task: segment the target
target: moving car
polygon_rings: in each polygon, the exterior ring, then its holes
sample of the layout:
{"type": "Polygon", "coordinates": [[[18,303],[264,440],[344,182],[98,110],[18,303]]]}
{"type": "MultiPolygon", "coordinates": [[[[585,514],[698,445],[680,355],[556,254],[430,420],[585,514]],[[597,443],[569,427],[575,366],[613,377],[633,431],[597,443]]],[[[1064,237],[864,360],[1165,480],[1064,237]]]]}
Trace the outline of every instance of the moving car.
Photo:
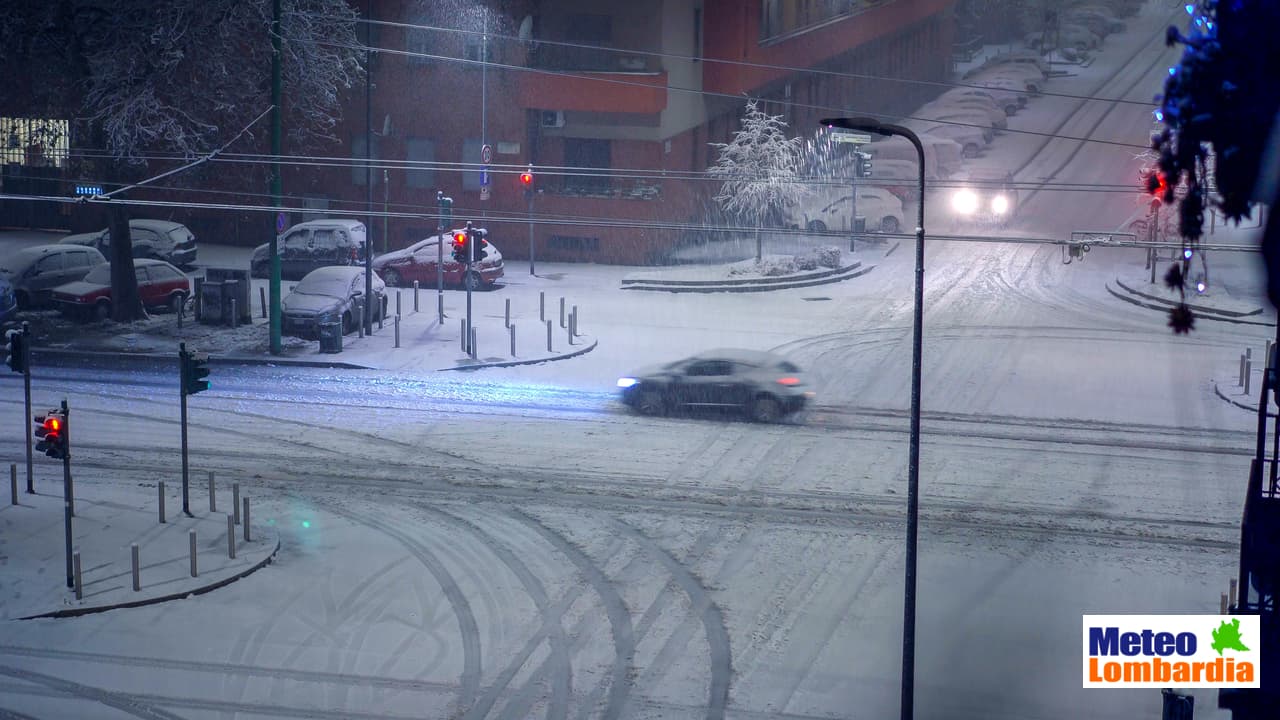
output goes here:
{"type": "Polygon", "coordinates": [[[24,309],[47,305],[51,298],[51,292],[55,287],[83,278],[96,267],[107,263],[106,258],[97,249],[71,244],[48,244],[23,248],[12,253],[0,261],[0,276],[8,280],[13,286],[18,307],[24,309]]]}
{"type": "MultiPolygon", "coordinates": [[[[280,257],[282,278],[298,279],[319,268],[330,266],[349,266],[363,264],[367,245],[366,228],[362,222],[352,219],[329,219],[304,222],[290,228],[277,238],[277,252],[280,257]]],[[[270,243],[256,247],[250,260],[250,275],[255,278],[267,278],[270,271],[269,261],[270,243]]]]}
{"type": "Polygon", "coordinates": [[[951,193],[951,207],[956,217],[963,221],[996,226],[1005,226],[1016,212],[1018,205],[1018,193],[1011,173],[996,169],[976,169],[969,172],[965,178],[959,180],[959,187],[951,193]]]}
{"type": "Polygon", "coordinates": [[[782,356],[769,352],[735,349],[716,349],[664,365],[643,368],[618,380],[622,401],[642,414],[659,415],[683,408],[706,408],[735,409],[760,422],[772,422],[802,409],[815,394],[807,388],[801,369],[782,356]]]}
{"type": "MultiPolygon", "coordinates": [[[[318,339],[321,325],[340,322],[342,334],[346,334],[355,330],[360,320],[357,301],[364,296],[365,276],[363,267],[330,266],[314,270],[306,275],[281,302],[282,334],[307,339],[318,339]]],[[[374,295],[373,315],[374,321],[385,317],[387,305],[384,281],[374,273],[372,290],[374,295]]]]}
{"type": "MultiPolygon", "coordinates": [[[[179,267],[191,265],[196,260],[198,250],[194,234],[184,225],[171,221],[148,219],[130,219],[129,224],[134,258],[150,258],[163,260],[179,267]]],[[[61,239],[60,243],[84,245],[95,248],[109,259],[111,238],[110,229],[106,228],[96,232],[70,235],[61,239]]]]}
{"type": "MultiPolygon", "coordinates": [[[[810,195],[800,205],[787,211],[790,215],[788,225],[794,228],[803,228],[812,232],[824,232],[828,230],[839,230],[848,231],[852,229],[851,208],[852,193],[847,187],[829,186],[810,195]]],[[[903,203],[895,194],[884,188],[859,184],[856,214],[866,219],[866,230],[897,234],[902,226],[904,217],[903,203]]]]}
{"type": "MultiPolygon", "coordinates": [[[[95,267],[81,280],[61,285],[52,291],[52,299],[64,315],[85,318],[108,319],[112,312],[111,272],[109,264],[102,264],[95,267]]],[[[174,312],[180,311],[191,292],[190,279],[178,268],[166,262],[153,259],[142,258],[134,260],[134,264],[139,295],[146,308],[166,308],[174,312]]]]}
{"type": "Polygon", "coordinates": [[[456,287],[469,287],[474,290],[493,286],[504,273],[503,259],[500,251],[489,241],[486,257],[474,264],[470,277],[464,278],[465,265],[453,260],[450,236],[445,236],[446,241],[442,253],[438,234],[419,241],[403,249],[387,253],[375,258],[373,262],[374,270],[392,287],[408,287],[417,281],[421,287],[434,287],[437,281],[437,265],[439,257],[443,254],[444,262],[442,266],[444,284],[456,287]]]}

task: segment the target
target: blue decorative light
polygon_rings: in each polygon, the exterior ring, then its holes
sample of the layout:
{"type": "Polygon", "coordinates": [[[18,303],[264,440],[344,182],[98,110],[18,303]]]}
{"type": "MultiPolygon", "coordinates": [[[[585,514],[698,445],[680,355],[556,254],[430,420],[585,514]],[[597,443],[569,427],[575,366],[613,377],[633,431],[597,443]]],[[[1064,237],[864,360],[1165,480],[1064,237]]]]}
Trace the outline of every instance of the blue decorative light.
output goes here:
{"type": "Polygon", "coordinates": [[[1168,74],[1171,76],[1175,75],[1177,69],[1172,67],[1168,69],[1168,74]]]}
{"type": "Polygon", "coordinates": [[[1193,255],[1193,250],[1190,248],[1185,248],[1183,252],[1184,259],[1191,259],[1193,255]]]}
{"type": "Polygon", "coordinates": [[[1159,122],[1163,122],[1164,116],[1162,111],[1158,109],[1154,111],[1154,115],[1155,119],[1159,122]]]}
{"type": "Polygon", "coordinates": [[[1185,9],[1188,15],[1192,15],[1194,12],[1194,5],[1190,4],[1186,4],[1188,5],[1185,5],[1185,9]]]}

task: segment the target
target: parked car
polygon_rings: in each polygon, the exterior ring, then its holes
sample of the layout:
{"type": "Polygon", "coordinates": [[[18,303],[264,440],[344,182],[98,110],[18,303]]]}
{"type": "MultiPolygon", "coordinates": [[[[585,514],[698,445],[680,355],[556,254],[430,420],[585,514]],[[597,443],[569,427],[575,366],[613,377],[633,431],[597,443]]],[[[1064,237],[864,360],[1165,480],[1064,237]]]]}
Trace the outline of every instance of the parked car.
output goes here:
{"type": "Polygon", "coordinates": [[[983,139],[988,145],[994,138],[996,127],[988,113],[978,110],[952,109],[943,111],[923,112],[917,110],[917,117],[921,118],[918,122],[932,122],[970,127],[981,132],[983,139]]]}
{"type": "Polygon", "coordinates": [[[416,281],[423,287],[434,287],[437,281],[437,265],[439,257],[443,254],[444,262],[442,266],[444,284],[455,287],[469,287],[474,291],[486,287],[491,288],[504,273],[503,255],[490,240],[486,257],[473,265],[471,276],[464,279],[465,265],[453,260],[450,236],[446,236],[442,253],[438,234],[419,241],[403,249],[383,254],[373,260],[373,268],[391,287],[409,287],[416,281]]]}
{"type": "MultiPolygon", "coordinates": [[[[277,238],[277,251],[280,258],[282,278],[298,279],[319,268],[330,266],[349,266],[363,263],[367,244],[365,224],[353,219],[332,219],[310,221],[295,225],[277,238]]],[[[269,243],[256,247],[250,262],[250,275],[256,278],[266,278],[269,274],[269,243]]]]}
{"type": "Polygon", "coordinates": [[[14,320],[18,307],[15,293],[11,282],[4,278],[0,278],[0,325],[14,320]]]}
{"type": "MultiPolygon", "coordinates": [[[[809,195],[800,205],[789,209],[788,227],[803,228],[812,232],[823,232],[836,229],[847,231],[852,230],[851,209],[852,192],[847,187],[827,186],[809,195]]],[[[897,233],[902,226],[904,215],[902,202],[895,194],[884,188],[859,184],[856,214],[866,219],[866,230],[897,233]]]]}
{"type": "Polygon", "coordinates": [[[990,101],[1005,112],[1007,116],[1013,116],[1027,104],[1028,92],[1002,88],[978,87],[959,87],[946,92],[939,98],[980,98],[990,101]]]}
{"type": "MultiPolygon", "coordinates": [[[[74,317],[103,319],[110,318],[112,311],[111,268],[108,263],[97,266],[82,279],[59,286],[52,291],[53,300],[63,314],[74,317]]],[[[189,277],[172,264],[155,259],[142,258],[134,260],[138,291],[143,304],[147,308],[165,308],[177,313],[183,307],[191,292],[191,285],[189,277]]]]}
{"type": "MultiPolygon", "coordinates": [[[[194,234],[184,225],[171,221],[148,219],[130,219],[129,224],[134,258],[149,258],[163,260],[179,267],[188,266],[195,262],[198,250],[194,234]]],[[[111,238],[110,228],[95,232],[72,235],[63,238],[58,242],[93,247],[109,259],[111,238]]]]}
{"type": "Polygon", "coordinates": [[[739,410],[758,422],[771,422],[802,409],[813,396],[799,367],[777,354],[752,350],[720,349],[706,352],[668,364],[643,368],[618,380],[622,401],[645,415],[658,415],[686,408],[715,408],[739,410]]]}
{"type": "MultiPolygon", "coordinates": [[[[282,334],[307,339],[318,339],[321,325],[340,322],[343,335],[354,331],[361,321],[356,302],[364,296],[365,280],[364,267],[329,266],[313,270],[305,276],[281,302],[282,334]]],[[[373,277],[374,320],[385,317],[387,303],[384,282],[376,273],[373,277]]]]}
{"type": "Polygon", "coordinates": [[[959,187],[952,191],[951,207],[956,218],[966,222],[998,226],[1005,226],[1018,210],[1018,193],[1011,173],[996,169],[987,170],[975,169],[959,180],[959,187]]]}
{"type": "Polygon", "coordinates": [[[50,301],[53,288],[83,278],[97,266],[106,264],[107,260],[97,249],[70,244],[49,244],[28,247],[15,251],[0,261],[0,276],[8,280],[13,286],[18,307],[22,309],[46,306],[50,301]]]}
{"type": "Polygon", "coordinates": [[[966,99],[954,98],[939,99],[921,106],[913,115],[921,118],[939,120],[951,120],[948,116],[959,113],[977,115],[994,130],[1006,130],[1008,125],[1007,114],[992,103],[976,97],[966,99]]]}
{"type": "MultiPolygon", "coordinates": [[[[926,174],[944,179],[959,171],[963,164],[963,147],[952,139],[925,135],[919,138],[925,154],[926,174]]],[[[862,150],[873,155],[873,176],[875,164],[886,160],[901,160],[914,163],[918,162],[918,153],[914,146],[904,138],[896,136],[883,140],[879,140],[862,146],[862,150]]]]}
{"type": "Polygon", "coordinates": [[[931,121],[907,120],[902,124],[917,133],[923,141],[924,136],[953,140],[961,146],[963,158],[974,158],[980,155],[988,142],[982,128],[977,128],[972,126],[941,123],[936,123],[931,121]]]}

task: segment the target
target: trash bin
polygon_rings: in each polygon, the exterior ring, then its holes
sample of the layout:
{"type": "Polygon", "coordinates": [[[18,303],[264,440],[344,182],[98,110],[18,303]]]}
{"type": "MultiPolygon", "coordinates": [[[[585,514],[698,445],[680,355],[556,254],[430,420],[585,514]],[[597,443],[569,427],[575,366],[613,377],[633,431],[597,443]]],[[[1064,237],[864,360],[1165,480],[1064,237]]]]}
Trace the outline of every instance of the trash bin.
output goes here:
{"type": "Polygon", "coordinates": [[[333,322],[319,325],[319,336],[320,352],[325,353],[340,353],[343,349],[343,339],[342,326],[341,322],[333,322]]]}

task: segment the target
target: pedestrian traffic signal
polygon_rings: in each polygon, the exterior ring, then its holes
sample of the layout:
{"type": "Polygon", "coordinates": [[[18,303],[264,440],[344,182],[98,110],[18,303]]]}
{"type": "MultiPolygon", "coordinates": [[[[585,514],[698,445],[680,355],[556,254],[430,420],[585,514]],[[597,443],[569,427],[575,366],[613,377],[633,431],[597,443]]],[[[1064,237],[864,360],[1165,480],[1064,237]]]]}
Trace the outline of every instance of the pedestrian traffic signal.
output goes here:
{"type": "Polygon", "coordinates": [[[60,410],[54,409],[32,417],[35,424],[34,435],[37,442],[34,450],[45,453],[49,457],[62,459],[67,457],[67,425],[65,416],[60,410]]]}
{"type": "Polygon", "coordinates": [[[185,350],[187,349],[183,345],[179,351],[181,382],[184,395],[192,395],[210,389],[210,381],[204,379],[211,373],[208,367],[208,354],[185,350]]]}
{"type": "Polygon", "coordinates": [[[469,260],[467,254],[468,246],[468,236],[466,230],[455,230],[452,235],[453,258],[456,262],[465,263],[469,260]]]}
{"type": "Polygon", "coordinates": [[[526,189],[532,189],[534,178],[531,167],[520,175],[520,184],[526,189]]]}
{"type": "Polygon", "coordinates": [[[473,261],[477,262],[486,257],[488,253],[487,230],[483,229],[471,229],[471,241],[474,246],[473,250],[474,254],[473,261]]]}
{"type": "Polygon", "coordinates": [[[28,350],[25,336],[21,331],[12,330],[7,333],[7,363],[14,372],[23,373],[27,372],[28,366],[28,350]]]}

